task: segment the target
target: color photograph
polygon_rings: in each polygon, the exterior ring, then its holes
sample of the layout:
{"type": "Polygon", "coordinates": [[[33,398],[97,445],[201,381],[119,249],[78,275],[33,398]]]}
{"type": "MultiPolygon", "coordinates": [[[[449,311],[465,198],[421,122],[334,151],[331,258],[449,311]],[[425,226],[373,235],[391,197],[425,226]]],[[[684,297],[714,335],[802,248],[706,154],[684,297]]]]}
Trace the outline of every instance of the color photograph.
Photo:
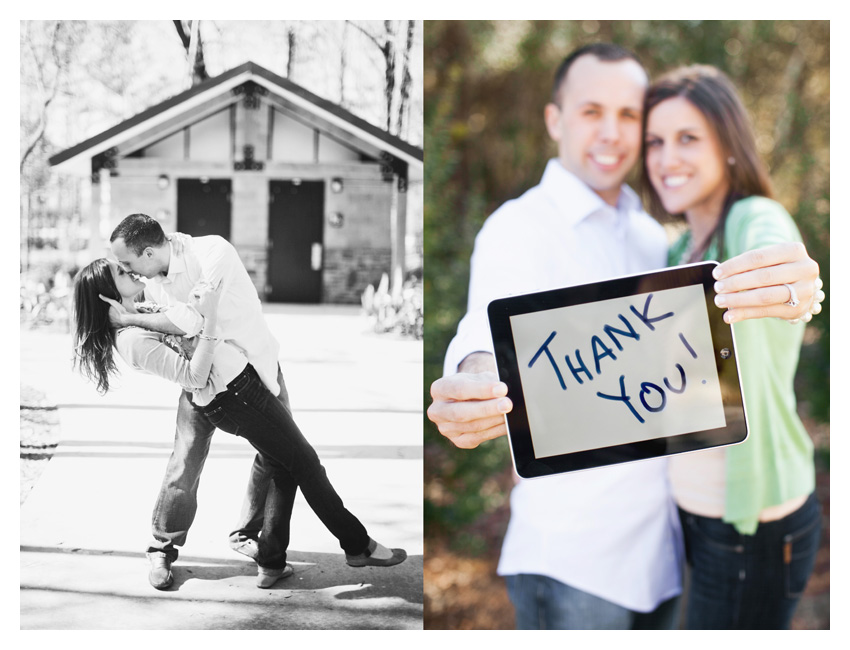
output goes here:
{"type": "Polygon", "coordinates": [[[829,192],[830,23],[826,21],[583,21],[426,21],[425,30],[425,470],[425,629],[829,629],[829,192]],[[686,361],[656,355],[663,365],[628,363],[631,346],[650,346],[653,336],[671,339],[657,354],[677,349],[692,357],[674,331],[664,335],[664,313],[645,309],[654,293],[619,284],[621,294],[607,293],[613,280],[710,260],[717,263],[704,295],[715,339],[721,330],[734,334],[734,349],[716,348],[718,375],[734,351],[746,413],[746,439],[716,439],[720,417],[729,424],[732,411],[717,412],[710,425],[676,410],[677,400],[697,396],[698,382],[686,382],[686,361]],[[598,320],[598,336],[557,315],[625,294],[644,297],[598,320]],[[531,336],[522,328],[532,312],[539,321],[531,336]],[[496,333],[495,317],[510,322],[496,333]],[[635,376],[639,366],[653,376],[635,376]]]}

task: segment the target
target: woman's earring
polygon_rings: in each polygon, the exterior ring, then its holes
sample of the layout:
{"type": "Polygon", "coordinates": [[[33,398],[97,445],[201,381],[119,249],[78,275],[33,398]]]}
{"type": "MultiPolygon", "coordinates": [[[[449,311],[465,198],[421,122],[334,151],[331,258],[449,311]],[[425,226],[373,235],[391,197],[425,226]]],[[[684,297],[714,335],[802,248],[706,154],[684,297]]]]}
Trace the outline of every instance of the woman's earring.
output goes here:
{"type": "Polygon", "coordinates": [[[734,166],[736,163],[736,161],[734,157],[730,156],[727,160],[727,162],[730,166],[734,166]]]}

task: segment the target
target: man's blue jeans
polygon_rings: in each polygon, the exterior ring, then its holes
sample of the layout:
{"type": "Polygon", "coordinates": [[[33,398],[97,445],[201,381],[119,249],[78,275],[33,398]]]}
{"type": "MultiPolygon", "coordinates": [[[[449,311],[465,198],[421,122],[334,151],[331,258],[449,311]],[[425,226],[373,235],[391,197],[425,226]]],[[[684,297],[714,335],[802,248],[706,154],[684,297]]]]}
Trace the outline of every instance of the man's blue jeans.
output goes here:
{"type": "Polygon", "coordinates": [[[519,630],[539,629],[558,630],[573,630],[674,629],[677,623],[680,597],[675,597],[660,604],[653,612],[645,613],[636,612],[580,590],[547,576],[527,574],[505,576],[509,596],[515,608],[515,627],[519,630]]]}
{"type": "Polygon", "coordinates": [[[362,553],[367,549],[370,539],[363,524],[347,509],[331,484],[316,452],[299,430],[290,413],[267,389],[252,366],[248,365],[238,377],[228,384],[228,390],[218,394],[210,404],[199,408],[214,427],[244,438],[262,454],[265,465],[271,474],[271,483],[268,500],[274,502],[274,508],[267,503],[265,523],[259,541],[258,565],[266,568],[279,569],[286,566],[286,552],[289,542],[291,512],[296,490],[300,488],[305,500],[328,530],[336,537],[346,554],[355,555],[362,553]]]}
{"type": "Polygon", "coordinates": [[[803,506],[783,519],[759,524],[755,535],[742,535],[731,525],[719,519],[702,517],[679,509],[688,560],[692,567],[686,618],[687,629],[788,629],[798,602],[812,573],[819,544],[821,527],[821,507],[813,493],[803,506]]]}
{"type": "MultiPolygon", "coordinates": [[[[152,516],[153,541],[148,548],[148,552],[164,552],[173,562],[178,556],[177,547],[183,546],[197,510],[197,492],[201,475],[215,428],[192,404],[190,394],[184,391],[179,398],[174,446],[152,516]]],[[[271,476],[260,454],[256,454],[239,520],[230,537],[232,541],[244,541],[250,538],[256,540],[263,527],[267,507],[273,508],[285,507],[285,498],[281,504],[281,494],[267,500],[271,476]]],[[[277,398],[286,410],[290,410],[288,393],[279,366],[277,380],[281,389],[277,398]]]]}

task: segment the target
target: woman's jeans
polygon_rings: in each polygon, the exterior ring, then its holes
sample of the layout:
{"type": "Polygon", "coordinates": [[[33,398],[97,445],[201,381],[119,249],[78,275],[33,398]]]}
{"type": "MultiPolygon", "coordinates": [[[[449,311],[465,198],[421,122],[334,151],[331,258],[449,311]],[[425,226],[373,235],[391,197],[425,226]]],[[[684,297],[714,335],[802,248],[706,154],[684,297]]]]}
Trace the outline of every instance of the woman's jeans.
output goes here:
{"type": "MultiPolygon", "coordinates": [[[[201,475],[215,428],[191,402],[191,394],[183,391],[179,399],[174,446],[153,512],[152,523],[153,540],[148,548],[148,552],[161,552],[174,561],[178,555],[177,547],[185,545],[188,532],[197,511],[197,492],[201,475]]],[[[263,527],[265,513],[269,505],[266,498],[271,480],[271,473],[258,453],[254,461],[239,521],[230,537],[232,542],[241,542],[250,538],[256,540],[263,527]]],[[[279,366],[277,379],[281,392],[276,399],[289,411],[288,393],[279,366]]]]}
{"type": "Polygon", "coordinates": [[[316,452],[300,432],[288,410],[274,397],[262,382],[250,363],[239,376],[228,384],[228,390],[218,395],[210,404],[199,408],[214,427],[244,438],[261,453],[271,473],[272,481],[266,501],[265,520],[259,542],[258,564],[264,568],[279,569],[285,567],[290,534],[290,522],[296,489],[300,488],[308,504],[329,531],[339,540],[340,546],[346,554],[355,555],[364,553],[370,540],[366,530],[359,520],[347,510],[329,480],[316,452]]]}
{"type": "Polygon", "coordinates": [[[821,509],[816,497],[813,493],[799,509],[780,520],[760,523],[755,535],[741,535],[733,526],[715,518],[708,518],[679,510],[684,533],[687,557],[692,569],[686,619],[688,629],[788,629],[799,599],[813,570],[820,539],[821,509]]]}

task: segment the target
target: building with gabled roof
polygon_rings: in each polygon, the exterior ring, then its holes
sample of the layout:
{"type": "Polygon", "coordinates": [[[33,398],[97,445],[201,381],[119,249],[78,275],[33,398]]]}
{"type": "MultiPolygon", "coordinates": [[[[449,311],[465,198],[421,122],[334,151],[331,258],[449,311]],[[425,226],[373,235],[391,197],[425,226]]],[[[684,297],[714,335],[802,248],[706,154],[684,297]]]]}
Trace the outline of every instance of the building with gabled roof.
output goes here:
{"type": "Polygon", "coordinates": [[[154,106],[50,158],[54,170],[84,177],[83,212],[87,214],[94,252],[101,255],[113,228],[127,215],[142,212],[158,219],[166,232],[179,231],[194,235],[219,234],[235,245],[262,298],[274,302],[358,303],[363,290],[387,272],[397,287],[406,274],[406,239],[421,235],[423,151],[257,64],[247,62],[154,106]]]}

